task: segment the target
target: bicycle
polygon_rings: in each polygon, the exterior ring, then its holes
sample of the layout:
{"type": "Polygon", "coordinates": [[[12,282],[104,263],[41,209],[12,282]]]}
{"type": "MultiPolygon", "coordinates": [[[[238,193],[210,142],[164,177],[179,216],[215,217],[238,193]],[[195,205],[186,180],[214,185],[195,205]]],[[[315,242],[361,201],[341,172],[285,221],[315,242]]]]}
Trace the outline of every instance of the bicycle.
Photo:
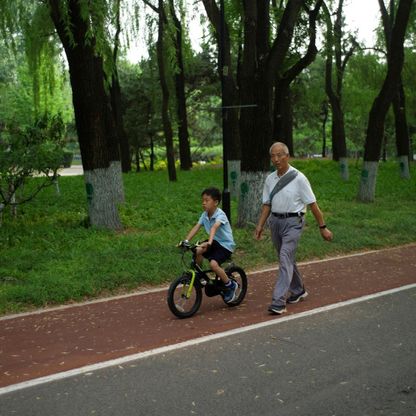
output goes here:
{"type": "MultiPolygon", "coordinates": [[[[182,251],[182,262],[186,268],[181,276],[177,277],[170,285],[167,296],[167,300],[169,308],[173,314],[179,318],[187,318],[193,316],[199,309],[202,302],[203,288],[206,296],[211,297],[221,295],[225,288],[224,284],[220,278],[209,269],[204,270],[196,263],[196,250],[198,244],[191,244],[188,242],[181,242],[178,246],[182,251]],[[185,254],[190,251],[192,252],[192,259],[188,267],[185,258],[185,254]]],[[[238,284],[234,301],[225,305],[232,307],[239,305],[243,300],[247,291],[247,279],[245,271],[240,267],[232,263],[230,258],[229,263],[224,269],[228,277],[233,280],[238,284]]]]}

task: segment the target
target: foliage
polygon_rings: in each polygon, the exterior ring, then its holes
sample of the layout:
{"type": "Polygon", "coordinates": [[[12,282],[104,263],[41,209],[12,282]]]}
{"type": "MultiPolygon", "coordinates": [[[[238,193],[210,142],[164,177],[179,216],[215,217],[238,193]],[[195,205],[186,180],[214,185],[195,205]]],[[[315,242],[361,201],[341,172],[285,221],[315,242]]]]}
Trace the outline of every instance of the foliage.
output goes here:
{"type": "MultiPolygon", "coordinates": [[[[61,113],[66,123],[72,122],[73,115],[67,68],[62,59],[62,51],[51,23],[47,2],[15,0],[0,2],[0,27],[1,31],[0,52],[0,126],[12,120],[22,127],[33,122],[37,116],[47,111],[52,114],[61,113]]],[[[208,24],[201,2],[179,1],[174,2],[184,29],[184,50],[189,129],[193,148],[219,144],[221,139],[221,117],[217,108],[220,98],[220,87],[217,70],[217,50],[214,31],[208,24]],[[199,18],[204,29],[198,53],[191,47],[189,27],[194,18],[199,18]]],[[[122,37],[127,48],[133,39],[147,34],[148,58],[135,66],[119,61],[119,70],[122,86],[125,127],[133,149],[150,149],[151,137],[158,146],[163,140],[160,113],[160,89],[154,53],[154,13],[147,13],[142,0],[129,2],[121,2],[123,29],[122,37]]],[[[345,123],[349,151],[357,153],[362,149],[370,105],[380,87],[385,69],[384,57],[378,51],[366,51],[352,56],[345,74],[344,101],[345,123]]],[[[296,153],[320,152],[322,139],[321,107],[325,99],[323,84],[322,48],[314,64],[293,83],[295,128],[294,135],[296,153]]],[[[114,38],[115,23],[118,1],[112,0],[89,1],[80,0],[83,15],[89,17],[89,30],[87,42],[95,39],[97,52],[105,57],[107,76],[112,70],[110,39],[114,38]]],[[[408,121],[411,128],[416,128],[416,116],[411,109],[415,107],[415,78],[413,74],[415,65],[415,8],[414,6],[408,29],[406,56],[403,77],[408,109],[408,121]]],[[[235,75],[242,56],[242,2],[235,0],[225,0],[225,15],[231,39],[232,70],[235,75]]],[[[298,58],[305,48],[307,36],[307,13],[302,9],[286,66],[298,58]]],[[[271,24],[273,37],[277,30],[285,2],[272,2],[271,24]]],[[[385,123],[390,154],[394,155],[394,119],[390,116],[385,123]]],[[[168,41],[166,45],[171,75],[177,70],[172,46],[168,41]]],[[[68,19],[67,1],[61,1],[64,19],[68,19]]],[[[175,124],[174,99],[170,113],[175,124]]],[[[310,0],[304,3],[312,8],[317,2],[310,0]]],[[[383,48],[383,35],[380,35],[378,47],[383,48]]],[[[170,35],[174,32],[168,15],[170,35]]],[[[336,2],[328,2],[332,10],[336,2]]]]}
{"type": "Polygon", "coordinates": [[[355,150],[362,149],[364,144],[369,112],[373,102],[379,91],[384,80],[385,66],[380,60],[378,56],[372,53],[365,53],[361,52],[356,54],[350,59],[348,69],[345,76],[344,87],[344,102],[346,134],[350,141],[349,150],[355,150]]]}
{"type": "Polygon", "coordinates": [[[52,184],[57,176],[57,171],[64,161],[64,145],[65,127],[61,117],[44,115],[33,125],[22,129],[12,126],[2,131],[0,137],[0,201],[4,206],[11,205],[15,206],[32,200],[43,188],[52,184]],[[36,187],[23,187],[30,177],[41,174],[45,176],[38,181],[36,187]]]}
{"type": "MultiPolygon", "coordinates": [[[[58,199],[53,189],[47,188],[32,204],[22,207],[21,215],[13,221],[6,215],[0,233],[0,248],[2,255],[0,266],[0,314],[8,313],[38,307],[75,301],[133,290],[143,286],[165,284],[182,271],[175,244],[182,239],[197,220],[202,210],[200,196],[201,190],[210,185],[222,188],[222,171],[217,166],[189,171],[178,171],[178,182],[166,182],[166,172],[145,172],[125,175],[126,204],[120,212],[126,228],[121,232],[100,231],[82,226],[86,213],[82,177],[61,177],[59,181],[61,193],[58,199]]],[[[361,167],[355,162],[350,163],[350,180],[345,182],[338,176],[338,164],[325,160],[294,160],[293,164],[307,175],[313,187],[328,225],[335,235],[333,243],[322,242],[312,215],[308,212],[305,229],[298,251],[299,261],[415,242],[414,214],[416,178],[402,181],[396,173],[397,165],[389,162],[380,164],[377,186],[378,197],[375,203],[370,205],[356,202],[355,198],[361,167]]],[[[238,248],[233,259],[249,271],[276,264],[275,254],[268,231],[262,241],[253,241],[253,228],[241,229],[233,228],[238,248]]],[[[27,188],[35,188],[41,179],[36,177],[27,182],[27,188]]],[[[232,200],[232,219],[236,219],[237,203],[232,200]]]]}
{"type": "MultiPolygon", "coordinates": [[[[119,73],[122,90],[123,114],[126,132],[129,138],[129,142],[133,149],[148,150],[152,140],[155,147],[163,145],[163,129],[159,111],[161,97],[156,75],[157,71],[155,58],[153,54],[148,58],[143,60],[137,65],[122,61],[120,62],[119,73]]],[[[188,112],[188,125],[191,138],[191,151],[193,155],[193,160],[212,160],[203,149],[220,144],[222,139],[221,128],[219,89],[219,83],[215,74],[215,68],[205,52],[201,52],[188,60],[187,84],[186,88],[188,112]]],[[[164,157],[163,153],[159,155],[156,150],[156,156],[164,157]]],[[[170,114],[176,114],[173,107],[170,114]]]]}
{"type": "Polygon", "coordinates": [[[21,37],[17,36],[14,41],[15,45],[14,51],[7,47],[4,41],[0,39],[0,124],[3,128],[22,129],[35,124],[36,119],[39,119],[41,114],[59,115],[66,124],[72,123],[73,114],[70,89],[67,75],[64,70],[63,62],[54,60],[56,56],[47,58],[45,54],[37,64],[37,70],[30,62],[21,37]]]}

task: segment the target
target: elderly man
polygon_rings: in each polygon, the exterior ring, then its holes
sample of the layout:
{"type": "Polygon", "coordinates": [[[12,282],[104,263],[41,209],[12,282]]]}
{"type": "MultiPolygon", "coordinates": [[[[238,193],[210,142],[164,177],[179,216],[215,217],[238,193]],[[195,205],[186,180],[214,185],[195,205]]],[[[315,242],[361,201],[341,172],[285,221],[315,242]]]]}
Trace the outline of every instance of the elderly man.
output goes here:
{"type": "Polygon", "coordinates": [[[298,244],[304,225],[304,216],[308,205],[317,222],[322,238],[328,241],[332,240],[333,234],[327,227],[309,182],[306,176],[289,164],[289,152],[285,143],[277,142],[270,147],[270,158],[276,170],[267,177],[264,185],[262,202],[263,204],[261,214],[255,230],[255,238],[260,239],[267,219],[270,217],[269,223],[273,242],[280,260],[279,275],[273,293],[272,302],[268,309],[271,313],[280,315],[286,311],[286,303],[296,303],[308,296],[303,283],[302,277],[297,267],[295,257],[298,244]]]}

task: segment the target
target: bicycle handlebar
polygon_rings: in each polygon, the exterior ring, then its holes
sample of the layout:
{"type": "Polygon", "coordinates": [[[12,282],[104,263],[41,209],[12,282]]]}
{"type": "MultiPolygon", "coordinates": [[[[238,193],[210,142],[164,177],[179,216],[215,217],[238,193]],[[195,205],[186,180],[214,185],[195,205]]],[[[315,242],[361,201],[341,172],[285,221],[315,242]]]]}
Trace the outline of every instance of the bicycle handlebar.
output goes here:
{"type": "Polygon", "coordinates": [[[181,248],[186,251],[188,250],[195,251],[195,249],[201,245],[199,242],[193,243],[192,243],[187,240],[181,240],[176,246],[179,248],[181,248]]]}

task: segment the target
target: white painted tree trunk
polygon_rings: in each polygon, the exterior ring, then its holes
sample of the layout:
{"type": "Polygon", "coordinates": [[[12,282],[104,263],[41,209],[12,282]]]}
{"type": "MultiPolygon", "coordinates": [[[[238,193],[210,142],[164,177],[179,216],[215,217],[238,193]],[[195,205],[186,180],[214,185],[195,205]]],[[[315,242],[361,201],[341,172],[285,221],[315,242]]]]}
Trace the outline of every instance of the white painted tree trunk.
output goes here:
{"type": "Polygon", "coordinates": [[[374,202],[375,196],[376,181],[378,168],[378,162],[374,161],[364,161],[363,168],[362,168],[360,184],[359,188],[358,199],[363,202],[374,202]]]}
{"type": "Polygon", "coordinates": [[[400,173],[400,177],[404,179],[410,179],[409,159],[408,156],[399,156],[398,160],[399,160],[400,173]]]}
{"type": "Polygon", "coordinates": [[[13,218],[17,217],[17,212],[16,195],[16,191],[13,184],[11,183],[9,183],[9,199],[10,205],[11,215],[13,218]]]}
{"type": "Polygon", "coordinates": [[[345,181],[348,181],[349,179],[349,174],[348,159],[346,158],[340,158],[339,161],[341,178],[345,181]]]}
{"type": "Polygon", "coordinates": [[[124,192],[122,184],[120,189],[120,179],[121,175],[120,162],[115,163],[113,162],[109,168],[89,170],[84,171],[84,177],[87,195],[89,217],[91,225],[96,227],[116,230],[122,228],[117,208],[117,204],[121,201],[122,196],[124,201],[124,192]]]}
{"type": "Polygon", "coordinates": [[[240,193],[238,209],[238,217],[237,226],[242,227],[248,224],[256,225],[260,215],[262,204],[262,194],[264,182],[268,172],[245,172],[241,172],[240,185],[240,193]]]}
{"type": "Polygon", "coordinates": [[[122,173],[121,161],[112,161],[110,164],[110,168],[109,168],[111,172],[110,177],[113,178],[113,186],[112,184],[115,194],[115,198],[116,202],[120,203],[124,203],[125,201],[124,187],[122,173]]]}
{"type": "Polygon", "coordinates": [[[235,197],[238,201],[239,197],[240,190],[241,174],[241,161],[239,160],[230,160],[226,163],[228,163],[228,183],[231,197],[235,197]]]}

